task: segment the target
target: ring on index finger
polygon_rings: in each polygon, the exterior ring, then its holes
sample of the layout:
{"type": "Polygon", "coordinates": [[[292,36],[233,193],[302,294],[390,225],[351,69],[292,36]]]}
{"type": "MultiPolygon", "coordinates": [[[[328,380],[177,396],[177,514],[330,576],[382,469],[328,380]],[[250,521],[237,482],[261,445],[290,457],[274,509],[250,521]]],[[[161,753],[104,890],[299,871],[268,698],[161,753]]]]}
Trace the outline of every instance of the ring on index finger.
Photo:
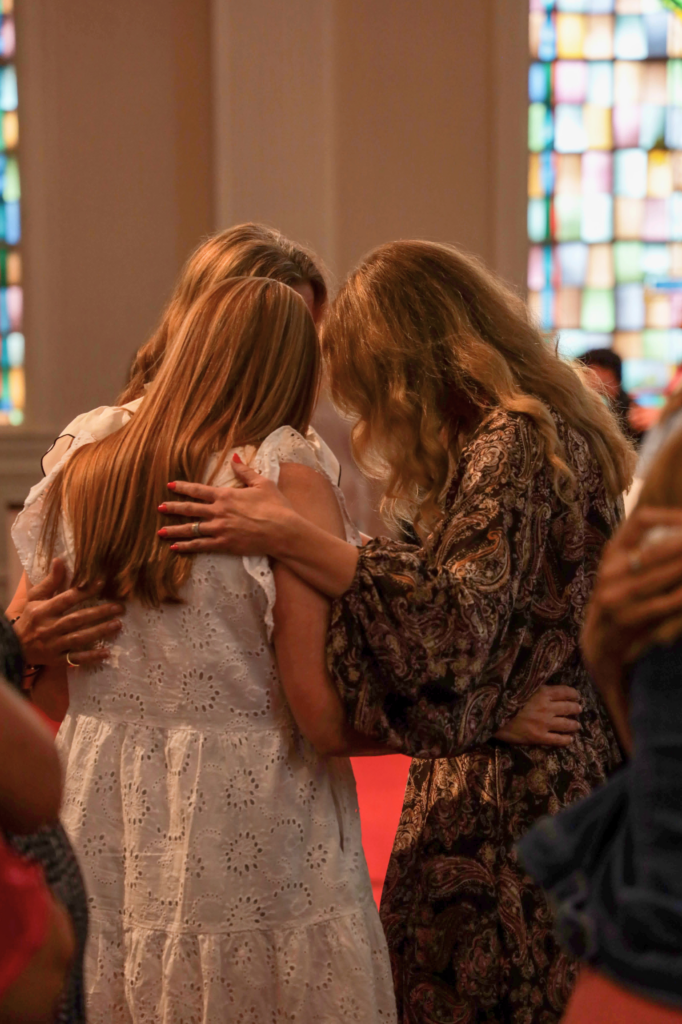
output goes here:
{"type": "Polygon", "coordinates": [[[201,521],[197,521],[192,524],[192,535],[195,537],[201,537],[201,521]]]}

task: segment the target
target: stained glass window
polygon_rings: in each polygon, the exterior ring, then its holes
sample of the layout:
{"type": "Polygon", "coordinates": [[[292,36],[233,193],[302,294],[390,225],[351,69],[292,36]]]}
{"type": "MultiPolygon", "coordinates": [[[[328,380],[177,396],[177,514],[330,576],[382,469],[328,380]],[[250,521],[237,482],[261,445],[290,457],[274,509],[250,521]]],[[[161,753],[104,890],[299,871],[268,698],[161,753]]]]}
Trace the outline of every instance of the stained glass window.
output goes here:
{"type": "Polygon", "coordinates": [[[21,190],[18,152],[19,136],[17,80],[15,62],[15,39],[14,0],[0,0],[0,336],[1,352],[0,359],[2,378],[0,397],[0,424],[20,425],[23,421],[25,400],[22,265],[20,246],[21,240],[21,190]]]}
{"type": "Polygon", "coordinates": [[[624,386],[643,404],[658,404],[676,365],[682,363],[682,18],[666,9],[661,0],[530,0],[529,145],[530,150],[528,225],[530,244],[528,278],[531,305],[544,328],[558,331],[560,352],[571,358],[595,347],[611,347],[624,359],[624,386]]]}

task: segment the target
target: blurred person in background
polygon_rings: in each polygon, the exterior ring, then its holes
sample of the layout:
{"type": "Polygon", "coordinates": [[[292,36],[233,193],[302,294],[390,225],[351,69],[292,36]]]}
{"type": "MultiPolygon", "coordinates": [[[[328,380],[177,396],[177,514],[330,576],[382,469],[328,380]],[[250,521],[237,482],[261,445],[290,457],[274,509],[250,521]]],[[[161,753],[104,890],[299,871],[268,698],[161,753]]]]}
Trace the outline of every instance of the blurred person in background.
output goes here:
{"type": "Polygon", "coordinates": [[[629,763],[591,796],[534,829],[518,844],[522,862],[551,896],[564,946],[586,962],[565,1018],[565,1024],[645,1024],[666,1024],[682,1020],[682,607],[682,432],[676,431],[654,460],[641,492],[638,507],[607,548],[587,616],[582,642],[585,659],[610,711],[629,763]]]}
{"type": "Polygon", "coordinates": [[[624,434],[638,446],[641,442],[648,426],[647,414],[650,412],[639,408],[622,386],[622,361],[619,355],[609,348],[600,348],[590,350],[582,355],[579,361],[591,371],[587,379],[598,392],[605,395],[618,419],[624,434]]]}
{"type": "Polygon", "coordinates": [[[632,486],[625,498],[625,511],[628,515],[636,505],[645,479],[653,462],[666,441],[682,428],[682,367],[679,367],[667,392],[667,401],[660,414],[660,419],[648,432],[641,449],[632,486]]]}

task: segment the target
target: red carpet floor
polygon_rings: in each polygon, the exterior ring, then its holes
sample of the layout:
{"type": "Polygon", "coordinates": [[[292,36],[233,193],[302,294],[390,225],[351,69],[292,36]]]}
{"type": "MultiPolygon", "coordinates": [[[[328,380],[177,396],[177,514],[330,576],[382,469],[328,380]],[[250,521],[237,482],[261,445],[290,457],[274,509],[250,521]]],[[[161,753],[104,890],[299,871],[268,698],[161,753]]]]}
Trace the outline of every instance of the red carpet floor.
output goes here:
{"type": "Polygon", "coordinates": [[[399,821],[410,762],[410,758],[400,755],[352,758],[352,762],[357,786],[364,849],[375,899],[378,906],[394,838],[399,821]]]}

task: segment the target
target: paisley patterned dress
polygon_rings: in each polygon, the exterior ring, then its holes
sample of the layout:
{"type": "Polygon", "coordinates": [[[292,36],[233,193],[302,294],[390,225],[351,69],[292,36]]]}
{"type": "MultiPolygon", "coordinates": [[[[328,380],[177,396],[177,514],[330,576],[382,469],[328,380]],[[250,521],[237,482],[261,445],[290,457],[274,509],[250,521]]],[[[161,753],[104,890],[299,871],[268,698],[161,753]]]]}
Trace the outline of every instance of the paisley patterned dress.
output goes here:
{"type": "Polygon", "coordinates": [[[606,712],[582,664],[577,641],[602,548],[618,522],[619,510],[606,494],[600,469],[582,436],[554,416],[578,482],[572,503],[561,502],[554,492],[551,467],[539,453],[537,428],[528,416],[496,410],[485,418],[464,449],[446,498],[444,517],[424,548],[378,539],[364,547],[352,586],[333,606],[327,651],[329,668],[356,729],[414,757],[382,899],[381,915],[388,939],[402,1024],[472,1024],[482,1022],[553,1024],[559,1020],[575,979],[576,963],[558,947],[546,898],[517,862],[514,845],[537,819],[587,795],[621,759],[606,712]],[[568,748],[509,746],[492,738],[542,684],[569,684],[582,692],[582,731],[568,748]]]}

